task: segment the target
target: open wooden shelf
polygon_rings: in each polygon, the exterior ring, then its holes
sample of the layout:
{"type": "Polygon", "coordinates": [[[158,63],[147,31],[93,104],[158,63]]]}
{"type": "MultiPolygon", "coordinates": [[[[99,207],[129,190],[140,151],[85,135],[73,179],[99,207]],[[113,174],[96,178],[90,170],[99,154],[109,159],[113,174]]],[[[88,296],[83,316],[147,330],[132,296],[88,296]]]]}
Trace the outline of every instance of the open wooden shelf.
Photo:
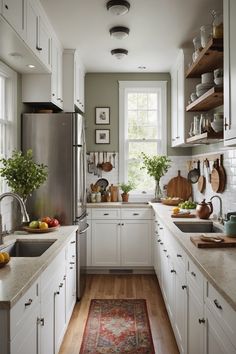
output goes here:
{"type": "Polygon", "coordinates": [[[213,87],[204,94],[197,99],[186,107],[186,111],[188,112],[201,111],[207,111],[217,107],[221,105],[223,105],[224,101],[223,94],[223,87],[219,87],[215,86],[217,87],[213,87]]]}
{"type": "Polygon", "coordinates": [[[196,144],[209,144],[218,142],[223,139],[223,131],[217,133],[212,130],[213,131],[203,133],[198,135],[193,136],[187,139],[187,143],[196,144]]]}
{"type": "Polygon", "coordinates": [[[218,68],[223,67],[223,39],[211,39],[208,43],[206,47],[202,49],[197,59],[186,72],[186,78],[195,78],[200,77],[202,73],[210,72],[218,68]]]}

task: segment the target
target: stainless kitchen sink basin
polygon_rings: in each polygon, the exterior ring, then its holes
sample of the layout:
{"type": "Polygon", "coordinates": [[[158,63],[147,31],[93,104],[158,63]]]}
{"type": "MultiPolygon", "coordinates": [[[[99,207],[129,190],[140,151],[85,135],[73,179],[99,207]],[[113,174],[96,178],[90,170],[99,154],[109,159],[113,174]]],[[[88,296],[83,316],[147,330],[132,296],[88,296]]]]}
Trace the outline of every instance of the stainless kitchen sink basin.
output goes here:
{"type": "Polygon", "coordinates": [[[0,250],[3,252],[7,252],[9,253],[11,257],[37,257],[42,255],[56,240],[33,240],[35,241],[29,240],[17,240],[16,242],[0,250]]]}
{"type": "Polygon", "coordinates": [[[177,222],[177,221],[173,223],[183,232],[186,233],[223,233],[223,230],[219,227],[218,227],[212,222],[177,222]]]}

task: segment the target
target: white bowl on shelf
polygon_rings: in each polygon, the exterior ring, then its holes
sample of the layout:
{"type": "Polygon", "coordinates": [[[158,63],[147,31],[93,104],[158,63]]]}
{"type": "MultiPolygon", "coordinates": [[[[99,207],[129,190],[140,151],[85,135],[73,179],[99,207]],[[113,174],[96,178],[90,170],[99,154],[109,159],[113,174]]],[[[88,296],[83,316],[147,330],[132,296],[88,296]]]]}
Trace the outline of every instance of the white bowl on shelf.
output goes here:
{"type": "Polygon", "coordinates": [[[205,73],[201,75],[201,80],[202,84],[213,84],[214,82],[214,73],[212,72],[207,72],[209,73],[205,73]]]}
{"type": "Polygon", "coordinates": [[[214,79],[214,83],[218,86],[222,86],[223,84],[223,77],[218,77],[214,79]]]}

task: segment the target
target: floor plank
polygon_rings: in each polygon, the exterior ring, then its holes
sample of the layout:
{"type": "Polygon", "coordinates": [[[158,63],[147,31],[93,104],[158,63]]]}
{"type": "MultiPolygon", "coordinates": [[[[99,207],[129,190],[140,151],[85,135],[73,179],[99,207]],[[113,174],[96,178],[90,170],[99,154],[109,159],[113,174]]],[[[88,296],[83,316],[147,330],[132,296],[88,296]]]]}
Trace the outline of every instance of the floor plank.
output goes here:
{"type": "Polygon", "coordinates": [[[155,275],[88,275],[85,293],[80,303],[77,303],[75,307],[66,333],[59,354],[78,354],[80,347],[90,304],[90,300],[94,298],[101,299],[109,299],[116,298],[120,299],[125,298],[142,298],[146,299],[153,340],[156,354],[179,354],[177,346],[165,307],[159,286],[155,275]]]}

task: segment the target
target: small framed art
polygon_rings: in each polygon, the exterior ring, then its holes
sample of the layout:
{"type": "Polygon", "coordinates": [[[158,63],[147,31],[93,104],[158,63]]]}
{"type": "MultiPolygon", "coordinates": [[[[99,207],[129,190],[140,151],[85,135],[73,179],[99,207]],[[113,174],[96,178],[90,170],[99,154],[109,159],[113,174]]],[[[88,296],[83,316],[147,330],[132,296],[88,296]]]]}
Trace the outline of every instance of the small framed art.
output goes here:
{"type": "Polygon", "coordinates": [[[95,143],[98,144],[109,144],[110,142],[110,130],[108,129],[99,129],[95,130],[95,143]]]}
{"type": "Polygon", "coordinates": [[[95,110],[95,124],[102,124],[107,125],[105,124],[110,124],[110,108],[108,107],[96,107],[95,110]]]}

